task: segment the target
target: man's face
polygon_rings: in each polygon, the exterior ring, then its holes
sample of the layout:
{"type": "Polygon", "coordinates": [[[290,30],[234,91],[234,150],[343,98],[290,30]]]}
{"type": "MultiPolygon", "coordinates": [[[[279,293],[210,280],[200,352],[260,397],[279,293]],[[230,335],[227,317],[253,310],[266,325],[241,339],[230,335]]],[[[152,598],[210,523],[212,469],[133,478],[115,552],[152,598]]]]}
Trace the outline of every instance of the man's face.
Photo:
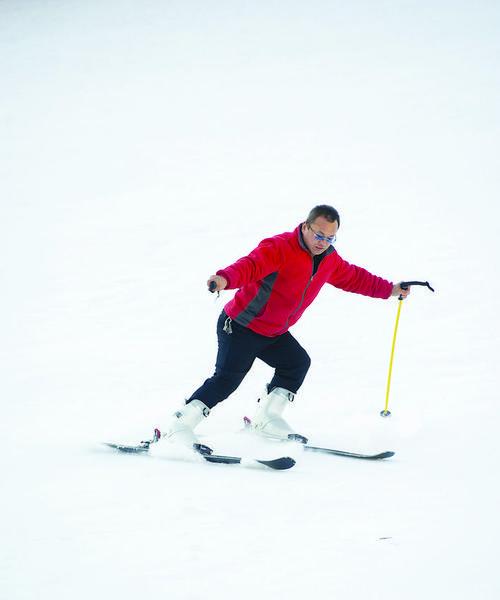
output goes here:
{"type": "Polygon", "coordinates": [[[309,251],[313,256],[321,254],[327,249],[330,244],[327,240],[323,240],[317,239],[316,234],[328,238],[335,236],[338,230],[338,222],[330,222],[320,215],[314,222],[309,225],[305,222],[302,226],[302,232],[305,243],[309,251]]]}

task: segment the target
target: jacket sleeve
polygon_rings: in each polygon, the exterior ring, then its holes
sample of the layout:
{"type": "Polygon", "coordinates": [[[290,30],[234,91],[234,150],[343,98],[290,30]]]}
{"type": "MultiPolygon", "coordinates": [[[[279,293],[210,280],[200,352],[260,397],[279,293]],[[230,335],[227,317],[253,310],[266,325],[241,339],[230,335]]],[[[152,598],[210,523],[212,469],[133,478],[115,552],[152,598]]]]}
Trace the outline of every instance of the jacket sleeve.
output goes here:
{"type": "Polygon", "coordinates": [[[387,280],[372,274],[365,269],[349,263],[337,255],[337,264],[328,281],[332,285],[342,290],[376,298],[388,299],[392,294],[393,284],[387,280]]]}
{"type": "Polygon", "coordinates": [[[254,250],[252,250],[248,255],[237,260],[237,261],[223,269],[217,271],[216,274],[225,278],[228,283],[226,289],[236,289],[251,282],[257,281],[278,270],[284,260],[284,249],[281,243],[275,238],[264,239],[254,250]]]}

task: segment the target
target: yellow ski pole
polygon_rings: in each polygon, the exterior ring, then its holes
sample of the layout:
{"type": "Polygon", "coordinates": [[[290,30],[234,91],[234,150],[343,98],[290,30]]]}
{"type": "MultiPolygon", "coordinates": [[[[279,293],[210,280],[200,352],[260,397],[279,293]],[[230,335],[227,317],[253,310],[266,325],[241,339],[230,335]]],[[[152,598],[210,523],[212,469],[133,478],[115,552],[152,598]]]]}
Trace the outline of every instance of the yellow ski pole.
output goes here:
{"type": "Polygon", "coordinates": [[[397,314],[391,349],[389,368],[386,390],[385,406],[384,410],[380,413],[382,417],[387,417],[391,415],[390,411],[388,409],[390,388],[394,355],[397,333],[400,315],[403,302],[403,298],[400,294],[399,298],[397,314]]]}
{"type": "MultiPolygon", "coordinates": [[[[398,327],[401,310],[403,302],[403,296],[400,294],[399,299],[395,327],[393,337],[390,358],[389,369],[386,390],[385,408],[379,413],[383,417],[387,417],[391,415],[391,413],[388,409],[390,388],[395,347],[398,327]]],[[[402,289],[406,290],[412,285],[419,285],[428,287],[434,293],[434,289],[429,284],[428,282],[413,281],[409,282],[401,282],[400,285],[402,289]]]]}

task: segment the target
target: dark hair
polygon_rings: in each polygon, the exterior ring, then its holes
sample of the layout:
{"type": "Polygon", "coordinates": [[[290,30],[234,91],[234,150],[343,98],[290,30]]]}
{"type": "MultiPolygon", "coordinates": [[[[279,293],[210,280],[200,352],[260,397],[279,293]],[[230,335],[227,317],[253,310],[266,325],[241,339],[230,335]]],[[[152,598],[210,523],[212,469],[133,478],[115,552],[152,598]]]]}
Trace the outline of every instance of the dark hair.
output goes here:
{"type": "Polygon", "coordinates": [[[324,217],[328,221],[332,223],[337,221],[339,228],[340,226],[340,217],[338,211],[333,207],[329,205],[318,205],[313,208],[310,212],[307,218],[306,223],[308,225],[312,224],[318,217],[324,217]]]}

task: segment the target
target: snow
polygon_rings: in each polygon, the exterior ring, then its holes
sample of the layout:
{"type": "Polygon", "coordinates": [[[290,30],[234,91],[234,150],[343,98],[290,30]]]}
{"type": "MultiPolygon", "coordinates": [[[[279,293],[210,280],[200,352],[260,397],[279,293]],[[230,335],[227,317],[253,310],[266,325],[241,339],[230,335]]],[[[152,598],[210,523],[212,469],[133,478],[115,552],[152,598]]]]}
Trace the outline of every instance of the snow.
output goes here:
{"type": "Polygon", "coordinates": [[[498,296],[499,138],[498,3],[446,2],[206,2],[89,0],[84,3],[4,0],[0,5],[0,330],[1,399],[0,596],[9,600],[167,597],[177,600],[302,598],[339,599],[498,598],[500,591],[496,570],[499,523],[497,366],[499,355],[498,296]],[[238,432],[271,372],[258,363],[237,391],[200,426],[203,441],[223,452],[272,457],[285,452],[297,458],[296,468],[283,472],[207,464],[159,449],[149,457],[114,454],[101,441],[136,441],[150,435],[212,371],[216,348],[215,322],[230,291],[217,300],[205,290],[207,276],[251,250],[261,238],[294,228],[316,203],[332,203],[342,214],[337,247],[343,257],[389,279],[429,279],[437,293],[415,288],[402,307],[389,407],[394,416],[380,419],[397,304],[325,289],[292,331],[309,352],[314,363],[288,418],[316,444],[362,452],[395,450],[392,460],[373,463],[312,454],[255,441],[238,432]]]}

